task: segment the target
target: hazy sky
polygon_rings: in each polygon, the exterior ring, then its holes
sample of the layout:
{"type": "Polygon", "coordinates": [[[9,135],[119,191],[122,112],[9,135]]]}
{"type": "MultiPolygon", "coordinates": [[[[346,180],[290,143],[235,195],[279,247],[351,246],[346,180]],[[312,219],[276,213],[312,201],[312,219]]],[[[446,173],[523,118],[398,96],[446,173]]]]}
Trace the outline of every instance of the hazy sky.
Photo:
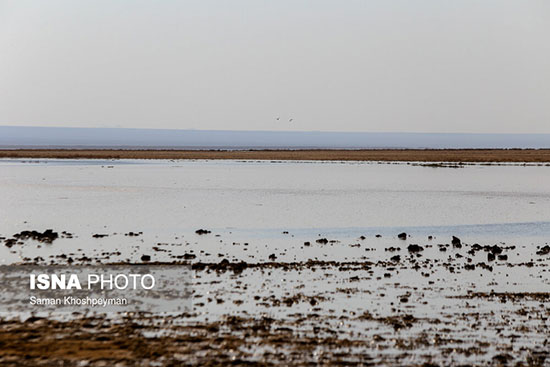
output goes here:
{"type": "Polygon", "coordinates": [[[550,0],[294,0],[100,1],[96,0],[0,1],[0,125],[7,125],[276,130],[550,133],[550,0]]]}

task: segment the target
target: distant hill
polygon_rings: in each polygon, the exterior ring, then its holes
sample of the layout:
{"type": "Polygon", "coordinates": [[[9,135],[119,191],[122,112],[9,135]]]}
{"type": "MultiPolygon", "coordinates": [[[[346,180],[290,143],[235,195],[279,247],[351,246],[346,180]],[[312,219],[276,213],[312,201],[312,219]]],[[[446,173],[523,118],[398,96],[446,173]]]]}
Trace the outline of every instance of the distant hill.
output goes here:
{"type": "Polygon", "coordinates": [[[470,134],[422,133],[376,133],[354,132],[305,132],[283,131],[248,131],[194,130],[142,129],[110,128],[73,128],[0,126],[0,148],[37,147],[66,148],[129,148],[170,149],[297,149],[302,148],[349,149],[372,148],[550,148],[550,134],[470,134]]]}

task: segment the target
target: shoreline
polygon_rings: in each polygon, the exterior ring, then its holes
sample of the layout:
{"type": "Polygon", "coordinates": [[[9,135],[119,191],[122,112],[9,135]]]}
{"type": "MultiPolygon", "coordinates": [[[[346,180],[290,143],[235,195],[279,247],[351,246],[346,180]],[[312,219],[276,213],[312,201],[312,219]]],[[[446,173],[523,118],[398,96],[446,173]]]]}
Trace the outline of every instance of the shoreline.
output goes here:
{"type": "Polygon", "coordinates": [[[184,159],[195,160],[199,159],[210,160],[274,160],[297,161],[370,161],[436,162],[473,163],[477,162],[518,163],[550,163],[550,149],[389,149],[339,150],[318,149],[296,150],[155,150],[115,149],[0,149],[0,158],[20,158],[33,159],[42,158],[65,159],[184,159]]]}

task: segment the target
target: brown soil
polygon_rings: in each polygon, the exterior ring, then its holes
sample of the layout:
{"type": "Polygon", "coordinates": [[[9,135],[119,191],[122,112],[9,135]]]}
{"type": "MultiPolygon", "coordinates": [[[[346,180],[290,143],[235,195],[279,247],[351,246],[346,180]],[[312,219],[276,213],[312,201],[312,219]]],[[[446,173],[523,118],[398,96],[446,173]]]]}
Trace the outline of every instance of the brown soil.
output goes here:
{"type": "Polygon", "coordinates": [[[444,335],[431,335],[427,332],[414,336],[399,332],[421,322],[428,322],[423,328],[428,329],[442,322],[438,320],[419,320],[407,314],[378,319],[367,314],[359,318],[387,325],[395,330],[390,339],[377,334],[355,338],[342,337],[337,330],[321,326],[310,328],[308,321],[314,321],[317,326],[323,324],[315,321],[315,315],[288,322],[267,317],[251,318],[228,316],[219,321],[198,323],[181,323],[185,317],[165,318],[159,327],[159,323],[139,317],[115,322],[100,318],[84,318],[63,322],[33,317],[23,322],[0,320],[0,366],[148,366],[152,365],[173,366],[195,365],[216,366],[240,365],[253,366],[273,366],[277,365],[294,366],[349,366],[353,365],[372,366],[441,366],[433,360],[447,360],[452,356],[465,358],[473,355],[491,366],[541,367],[547,365],[548,351],[522,348],[523,363],[510,354],[480,339],[475,347],[464,345],[463,341],[444,335]],[[436,347],[436,354],[427,354],[416,363],[410,363],[410,350],[431,348],[436,347]],[[392,355],[379,352],[394,346],[398,352],[392,355]],[[158,335],[146,337],[147,332],[158,335]]]}
{"type": "Polygon", "coordinates": [[[199,150],[105,150],[43,149],[17,149],[13,150],[0,150],[0,158],[47,158],[70,159],[225,159],[248,160],[315,160],[338,161],[408,161],[431,162],[514,162],[543,163],[550,162],[550,149],[446,149],[438,150],[406,149],[354,150],[249,150],[243,151],[199,150]]]}
{"type": "Polygon", "coordinates": [[[338,366],[352,365],[372,365],[367,348],[371,349],[370,340],[354,340],[338,338],[331,336],[296,335],[288,325],[267,317],[253,319],[231,316],[217,322],[183,325],[164,325],[162,330],[170,335],[143,337],[143,331],[155,332],[159,329],[147,321],[154,321],[141,318],[138,323],[128,320],[116,324],[104,319],[84,318],[72,321],[62,322],[38,318],[31,318],[25,322],[15,321],[0,321],[0,365],[13,366],[114,366],[148,366],[153,361],[164,366],[197,365],[219,366],[236,365],[265,366],[283,365],[306,366],[315,363],[338,366]],[[313,354],[321,345],[326,352],[315,358],[313,354]],[[258,354],[250,351],[251,346],[264,351],[258,354]]]}

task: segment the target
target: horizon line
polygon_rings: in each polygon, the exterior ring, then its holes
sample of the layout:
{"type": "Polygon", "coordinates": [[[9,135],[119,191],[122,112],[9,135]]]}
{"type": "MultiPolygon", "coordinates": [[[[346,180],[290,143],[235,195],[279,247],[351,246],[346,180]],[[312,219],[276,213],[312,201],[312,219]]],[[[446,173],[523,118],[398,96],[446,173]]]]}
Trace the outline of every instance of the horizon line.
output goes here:
{"type": "Polygon", "coordinates": [[[0,125],[0,128],[44,129],[95,129],[140,130],[173,131],[189,131],[212,132],[252,132],[275,133],[332,133],[355,134],[415,134],[466,135],[550,135],[550,132],[523,132],[519,133],[509,132],[435,132],[395,131],[353,131],[331,130],[271,130],[219,129],[173,128],[161,128],[139,127],[116,127],[64,126],[41,126],[27,125],[23,126],[13,125],[0,125]]]}

